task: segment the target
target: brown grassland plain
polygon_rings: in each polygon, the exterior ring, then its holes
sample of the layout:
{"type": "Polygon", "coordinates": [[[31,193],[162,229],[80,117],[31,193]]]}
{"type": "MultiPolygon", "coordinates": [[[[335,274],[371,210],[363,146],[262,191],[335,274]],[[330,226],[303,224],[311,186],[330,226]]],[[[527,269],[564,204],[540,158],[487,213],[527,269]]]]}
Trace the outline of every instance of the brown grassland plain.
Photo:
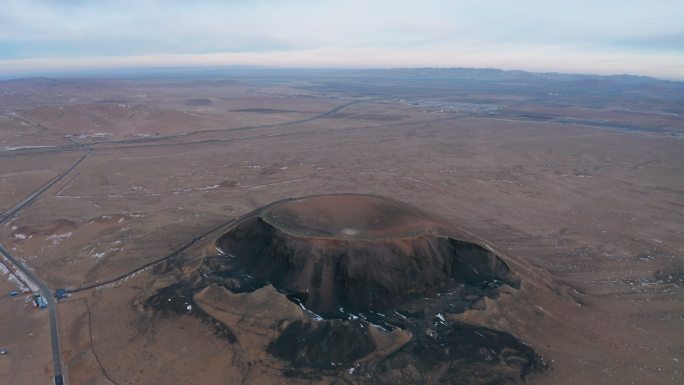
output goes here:
{"type": "MultiPolygon", "coordinates": [[[[108,281],[173,252],[195,237],[274,200],[317,194],[346,193],[376,194],[407,202],[472,232],[502,252],[524,261],[565,291],[575,293],[573,301],[532,294],[524,309],[502,300],[490,305],[496,316],[486,316],[487,309],[463,315],[471,322],[510,333],[532,346],[550,366],[524,379],[529,384],[681,384],[684,377],[684,152],[681,117],[638,99],[639,113],[609,104],[592,108],[567,100],[554,104],[533,95],[459,89],[454,99],[440,86],[431,100],[428,91],[398,97],[391,89],[347,90],[331,83],[293,79],[276,82],[251,78],[244,80],[22,80],[0,83],[3,112],[0,121],[0,208],[5,211],[85,155],[84,161],[27,207],[1,225],[0,242],[53,287],[79,288],[108,281]],[[463,110],[469,96],[498,106],[487,112],[463,110]],[[438,109],[410,101],[437,101],[438,109]],[[444,110],[445,99],[463,111],[444,110]],[[582,121],[576,124],[558,121],[569,116],[582,121]],[[615,122],[629,123],[631,129],[615,128],[615,122]]],[[[239,346],[217,335],[207,321],[190,315],[157,314],[141,304],[156,290],[176,282],[180,272],[198,263],[220,230],[166,261],[115,282],[75,293],[57,305],[66,376],[69,384],[223,384],[372,382],[344,371],[320,371],[315,375],[282,377],[288,366],[262,351],[252,351],[249,338],[239,346]]],[[[0,358],[0,382],[8,385],[49,382],[50,372],[47,315],[24,304],[24,297],[12,298],[4,294],[16,286],[0,275],[0,345],[12,353],[0,358]]]]}

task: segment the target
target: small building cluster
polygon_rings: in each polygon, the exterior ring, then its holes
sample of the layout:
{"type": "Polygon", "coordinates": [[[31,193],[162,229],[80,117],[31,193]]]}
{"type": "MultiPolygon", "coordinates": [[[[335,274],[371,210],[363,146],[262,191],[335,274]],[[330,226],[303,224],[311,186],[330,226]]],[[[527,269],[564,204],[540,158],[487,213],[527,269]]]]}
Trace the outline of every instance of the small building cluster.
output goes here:
{"type": "Polygon", "coordinates": [[[60,299],[62,299],[67,298],[68,294],[67,290],[64,288],[58,288],[55,292],[54,296],[59,300],[60,299]]]}

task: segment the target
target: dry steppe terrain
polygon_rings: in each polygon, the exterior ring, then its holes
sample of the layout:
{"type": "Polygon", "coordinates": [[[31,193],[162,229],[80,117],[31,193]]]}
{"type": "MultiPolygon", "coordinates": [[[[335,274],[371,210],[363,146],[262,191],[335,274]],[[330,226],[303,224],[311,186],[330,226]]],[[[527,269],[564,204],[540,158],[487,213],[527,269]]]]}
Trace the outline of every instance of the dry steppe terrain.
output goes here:
{"type": "MultiPolygon", "coordinates": [[[[460,229],[460,235],[493,249],[521,281],[518,289],[512,280],[453,314],[441,314],[454,348],[482,330],[535,358],[534,368],[522,371],[519,356],[497,366],[499,383],[558,384],[683,384],[684,368],[684,84],[631,77],[604,77],[467,70],[315,71],[237,70],[194,77],[169,75],[143,78],[23,79],[0,82],[0,243],[53,289],[67,288],[73,292],[57,304],[63,369],[68,384],[313,384],[478,383],[487,353],[477,350],[474,365],[436,366],[433,361],[412,365],[410,359],[427,353],[409,347],[407,331],[370,326],[363,320],[344,321],[371,334],[375,350],[359,345],[341,366],[296,359],[276,342],[290,324],[317,330],[315,314],[282,295],[284,289],[268,285],[231,291],[219,285],[191,286],[192,280],[216,269],[219,240],[254,210],[285,199],[330,194],[369,194],[405,203],[460,229]],[[50,181],[55,182],[19,210],[10,210],[50,181]]],[[[24,288],[15,267],[5,259],[0,272],[0,347],[10,351],[0,358],[0,384],[50,383],[52,370],[47,312],[33,308],[24,293],[12,298],[7,292],[24,288]]],[[[347,324],[339,329],[356,338],[347,324]]]]}

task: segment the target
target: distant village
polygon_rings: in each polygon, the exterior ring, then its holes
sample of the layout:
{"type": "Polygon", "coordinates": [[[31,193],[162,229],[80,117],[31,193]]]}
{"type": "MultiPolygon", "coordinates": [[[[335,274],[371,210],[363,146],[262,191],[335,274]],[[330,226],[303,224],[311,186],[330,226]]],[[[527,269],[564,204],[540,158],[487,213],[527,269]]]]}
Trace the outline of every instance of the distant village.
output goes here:
{"type": "Polygon", "coordinates": [[[430,111],[458,113],[491,113],[500,108],[499,106],[492,104],[443,101],[431,100],[416,100],[396,99],[395,101],[400,103],[423,107],[430,111]]]}

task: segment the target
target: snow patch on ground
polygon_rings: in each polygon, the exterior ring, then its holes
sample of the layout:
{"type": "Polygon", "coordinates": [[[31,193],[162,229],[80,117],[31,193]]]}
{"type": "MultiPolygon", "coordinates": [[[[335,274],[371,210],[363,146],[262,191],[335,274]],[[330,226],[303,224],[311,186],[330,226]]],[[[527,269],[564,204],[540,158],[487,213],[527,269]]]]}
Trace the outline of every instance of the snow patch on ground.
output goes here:
{"type": "Polygon", "coordinates": [[[7,275],[7,281],[18,288],[22,291],[37,291],[37,287],[33,287],[30,280],[20,271],[15,272],[11,271],[7,268],[4,263],[0,263],[0,276],[4,276],[7,275]],[[26,282],[32,286],[27,287],[22,281],[26,282]]]}
{"type": "Polygon", "coordinates": [[[52,241],[52,245],[55,246],[59,245],[63,240],[72,236],[72,232],[66,232],[68,233],[58,234],[54,234],[46,238],[48,240],[52,241]]]}
{"type": "Polygon", "coordinates": [[[114,135],[115,134],[111,133],[101,132],[103,133],[85,134],[81,134],[76,137],[80,139],[91,138],[108,138],[114,135]]]}
{"type": "Polygon", "coordinates": [[[27,149],[44,148],[48,148],[52,146],[18,146],[16,147],[4,147],[0,148],[0,151],[14,151],[27,149]]]}
{"type": "Polygon", "coordinates": [[[215,185],[204,187],[198,187],[183,189],[174,189],[172,190],[174,194],[185,193],[195,191],[201,191],[212,190],[216,189],[220,187],[221,186],[217,184],[215,185]]]}
{"type": "Polygon", "coordinates": [[[305,314],[315,321],[322,321],[325,319],[324,318],[310,310],[305,307],[302,303],[298,301],[298,304],[305,314]]]}

